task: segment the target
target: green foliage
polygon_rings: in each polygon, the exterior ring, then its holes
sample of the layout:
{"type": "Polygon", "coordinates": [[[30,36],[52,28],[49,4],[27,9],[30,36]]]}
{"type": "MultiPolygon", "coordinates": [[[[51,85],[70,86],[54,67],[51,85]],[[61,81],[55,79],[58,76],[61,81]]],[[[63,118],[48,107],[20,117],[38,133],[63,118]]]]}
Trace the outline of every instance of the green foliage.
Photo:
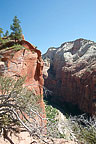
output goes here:
{"type": "Polygon", "coordinates": [[[26,48],[19,44],[15,44],[11,47],[10,48],[16,51],[26,48]]]}
{"type": "Polygon", "coordinates": [[[11,27],[10,28],[12,31],[10,35],[9,36],[9,32],[7,29],[4,35],[3,32],[3,30],[4,29],[0,28],[0,43],[2,44],[6,44],[10,39],[15,40],[15,44],[17,40],[18,41],[22,39],[22,29],[21,28],[19,19],[18,19],[16,15],[13,20],[13,24],[9,26],[11,27]],[[3,38],[2,39],[2,35],[3,33],[3,38]]]}
{"type": "MultiPolygon", "coordinates": [[[[36,111],[40,111],[40,107],[38,103],[38,102],[40,99],[40,97],[38,97],[34,98],[35,95],[34,95],[33,91],[27,89],[27,87],[23,87],[24,82],[25,78],[20,78],[17,80],[11,78],[5,77],[0,77],[0,93],[1,91],[0,100],[0,129],[2,129],[3,128],[8,130],[11,126],[11,129],[14,124],[15,126],[19,124],[20,125],[19,119],[20,121],[20,116],[21,114],[24,120],[23,121],[21,120],[22,124],[24,122],[26,124],[28,123],[29,127],[29,129],[27,125],[27,129],[31,131],[30,128],[32,126],[32,123],[29,122],[30,120],[30,118],[36,117],[36,114],[31,112],[33,111],[31,110],[36,111]],[[25,117],[24,113],[29,117],[28,119],[26,118],[25,117]],[[31,126],[29,125],[31,124],[31,126]]],[[[34,124],[35,126],[35,123],[34,124]]]]}
{"type": "Polygon", "coordinates": [[[84,143],[85,144],[89,143],[87,144],[95,144],[96,142],[96,129],[95,131],[94,127],[88,128],[89,127],[84,127],[80,125],[75,126],[77,125],[75,125],[73,129],[75,134],[76,134],[77,139],[79,140],[77,141],[84,143]]]}
{"type": "Polygon", "coordinates": [[[65,138],[66,136],[64,132],[62,135],[58,129],[58,125],[59,121],[58,117],[59,113],[58,110],[50,105],[49,106],[45,100],[45,108],[46,112],[47,124],[47,136],[50,137],[55,138],[53,137],[58,138],[65,138]]]}
{"type": "Polygon", "coordinates": [[[3,34],[4,37],[8,37],[9,36],[9,32],[10,31],[6,30],[5,34],[3,34]]]}
{"type": "Polygon", "coordinates": [[[12,46],[7,49],[12,49],[16,51],[20,51],[18,50],[24,49],[28,51],[30,51],[30,50],[21,45],[17,43],[12,46]]]}
{"type": "Polygon", "coordinates": [[[1,37],[2,33],[3,35],[3,30],[4,29],[0,28],[0,39],[1,37]]]}
{"type": "MultiPolygon", "coordinates": [[[[65,122],[67,121],[61,123],[65,130],[67,126],[69,129],[68,128],[70,135],[71,133],[70,138],[73,139],[74,139],[78,141],[78,143],[87,144],[95,144],[96,142],[96,118],[90,118],[90,120],[87,119],[87,117],[85,117],[82,115],[77,116],[73,116],[73,117],[68,115],[68,120],[67,118],[68,124],[68,126],[65,122]]],[[[60,131],[58,129],[58,113],[57,109],[52,107],[51,105],[47,105],[47,102],[45,102],[46,106],[45,105],[46,111],[46,116],[48,120],[47,125],[47,135],[53,137],[62,138],[66,138],[66,133],[62,131],[64,133],[60,133],[60,131]]]]}
{"type": "Polygon", "coordinates": [[[2,38],[3,30],[4,29],[0,28],[0,43],[2,43],[2,38]]]}
{"type": "MultiPolygon", "coordinates": [[[[25,78],[26,77],[20,78],[17,80],[15,80],[9,77],[10,78],[4,77],[1,76],[0,79],[0,88],[2,95],[9,95],[9,96],[12,100],[13,102],[14,100],[15,104],[23,108],[25,108],[28,104],[28,107],[31,103],[31,106],[37,103],[35,102],[39,100],[39,97],[35,97],[38,99],[34,99],[34,96],[33,91],[26,89],[28,88],[23,88],[23,85],[25,78]]],[[[4,100],[5,102],[5,99],[4,100]]],[[[9,100],[10,102],[10,99],[9,100]]]]}
{"type": "Polygon", "coordinates": [[[78,118],[79,117],[73,117],[74,120],[73,121],[71,117],[71,123],[72,129],[79,143],[86,144],[95,144],[96,142],[96,118],[92,119],[91,120],[91,117],[89,121],[86,117],[85,119],[82,115],[78,118]]]}
{"type": "Polygon", "coordinates": [[[0,38],[0,42],[2,45],[2,41],[3,41],[1,37],[0,38]]]}
{"type": "Polygon", "coordinates": [[[58,130],[58,122],[57,117],[59,113],[58,112],[56,108],[53,108],[50,104],[49,106],[45,100],[45,107],[47,122],[47,134],[48,138],[49,136],[58,138],[59,137],[60,139],[61,135],[58,130]]]}
{"type": "Polygon", "coordinates": [[[12,50],[10,54],[12,56],[14,56],[14,51],[18,51],[22,49],[24,49],[26,48],[19,44],[18,43],[13,45],[14,46],[8,47],[6,47],[6,42],[10,41],[7,39],[5,40],[4,40],[2,45],[3,49],[2,47],[1,52],[6,52],[4,51],[12,50]]]}
{"type": "Polygon", "coordinates": [[[85,140],[85,142],[92,144],[95,144],[96,142],[96,130],[94,130],[94,128],[89,129],[85,128],[82,128],[81,131],[81,135],[80,133],[81,137],[85,140]]]}
{"type": "Polygon", "coordinates": [[[50,105],[45,104],[47,105],[45,105],[46,112],[46,116],[51,122],[55,123],[57,121],[55,119],[58,114],[58,112],[56,108],[54,108],[50,105]]]}
{"type": "Polygon", "coordinates": [[[3,46],[7,44],[6,43],[10,41],[10,40],[9,36],[7,39],[2,39],[2,44],[3,46]]]}
{"type": "Polygon", "coordinates": [[[3,32],[3,30],[4,29],[0,28],[0,41],[2,45],[3,43],[3,45],[7,43],[7,42],[11,39],[7,36],[9,36],[9,34],[8,29],[5,33],[4,35],[3,32]],[[9,38],[7,38],[5,39],[1,37],[1,35],[2,33],[4,38],[5,37],[7,37],[9,38]]]}
{"type": "Polygon", "coordinates": [[[22,38],[22,29],[21,28],[19,19],[18,19],[16,15],[13,20],[13,23],[14,24],[10,25],[10,29],[14,32],[11,33],[11,38],[15,40],[16,43],[16,40],[21,40],[22,38]]]}

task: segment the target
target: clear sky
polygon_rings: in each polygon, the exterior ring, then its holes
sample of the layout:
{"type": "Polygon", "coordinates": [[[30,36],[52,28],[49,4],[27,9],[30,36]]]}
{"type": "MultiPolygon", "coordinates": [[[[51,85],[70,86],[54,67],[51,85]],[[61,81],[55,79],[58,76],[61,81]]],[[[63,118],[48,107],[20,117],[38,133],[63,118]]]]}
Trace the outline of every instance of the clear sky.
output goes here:
{"type": "Polygon", "coordinates": [[[13,21],[14,16],[17,16],[21,22],[21,25],[25,39],[32,43],[32,44],[36,46],[44,53],[46,52],[48,48],[53,46],[56,47],[60,46],[63,42],[70,41],[80,38],[83,38],[92,40],[96,42],[96,0],[0,0],[0,27],[4,29],[4,31],[9,30],[10,32],[10,24],[12,24],[12,19],[13,21]]]}

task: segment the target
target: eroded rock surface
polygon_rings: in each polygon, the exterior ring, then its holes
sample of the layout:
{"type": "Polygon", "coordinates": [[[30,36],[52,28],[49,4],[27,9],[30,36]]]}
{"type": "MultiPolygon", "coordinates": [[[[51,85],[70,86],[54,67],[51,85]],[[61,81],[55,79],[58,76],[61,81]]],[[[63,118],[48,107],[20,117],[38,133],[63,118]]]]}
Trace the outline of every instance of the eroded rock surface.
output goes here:
{"type": "Polygon", "coordinates": [[[15,134],[8,135],[8,139],[3,140],[5,139],[4,138],[0,136],[0,144],[47,144],[45,143],[51,144],[55,144],[53,143],[58,144],[79,144],[77,142],[73,141],[66,140],[62,138],[57,138],[59,139],[55,138],[46,138],[38,139],[40,138],[35,138],[29,135],[29,133],[25,131],[23,131],[23,132],[15,134]]]}
{"type": "Polygon", "coordinates": [[[72,104],[76,104],[82,110],[90,114],[95,114],[96,116],[96,43],[92,41],[83,39],[78,39],[76,40],[71,42],[67,42],[63,43],[60,47],[56,48],[49,48],[47,52],[43,55],[44,63],[44,68],[43,73],[44,71],[45,86],[50,90],[53,92],[52,99],[53,101],[57,102],[57,101],[62,103],[65,102],[71,102],[72,104]]]}
{"type": "Polygon", "coordinates": [[[43,86],[44,82],[43,77],[43,61],[41,57],[41,52],[39,50],[35,49],[35,47],[27,41],[23,39],[20,43],[21,47],[18,47],[18,44],[16,49],[16,45],[14,49],[12,46],[14,42],[12,41],[6,43],[6,48],[1,47],[0,54],[0,75],[5,76],[11,77],[17,79],[20,77],[26,77],[24,85],[28,87],[28,89],[33,90],[36,96],[41,95],[41,97],[40,104],[44,113],[43,117],[44,116],[45,118],[45,106],[43,100],[43,86]]]}

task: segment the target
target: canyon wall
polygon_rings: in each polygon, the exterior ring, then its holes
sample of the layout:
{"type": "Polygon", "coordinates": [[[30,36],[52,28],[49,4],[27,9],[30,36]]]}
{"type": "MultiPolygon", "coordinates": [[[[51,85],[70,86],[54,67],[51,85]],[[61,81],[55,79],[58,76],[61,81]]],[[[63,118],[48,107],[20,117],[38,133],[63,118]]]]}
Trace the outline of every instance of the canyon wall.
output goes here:
{"type": "Polygon", "coordinates": [[[43,100],[43,87],[44,83],[43,76],[43,61],[41,57],[41,52],[39,50],[35,49],[35,46],[34,46],[27,41],[25,40],[23,40],[19,42],[20,45],[17,44],[17,48],[15,44],[15,48],[14,46],[14,42],[12,41],[8,41],[10,42],[6,43],[5,48],[2,46],[1,45],[0,54],[0,75],[10,77],[17,79],[20,77],[26,77],[24,84],[25,87],[26,85],[28,89],[33,90],[35,96],[39,96],[40,94],[41,98],[40,101],[40,105],[42,109],[43,115],[41,116],[45,117],[45,106],[43,100]]]}
{"type": "Polygon", "coordinates": [[[51,100],[59,103],[63,104],[63,102],[70,102],[73,104],[78,105],[79,108],[84,112],[86,112],[92,115],[96,115],[96,43],[93,42],[93,41],[82,39],[76,39],[78,40],[63,43],[60,47],[56,48],[53,47],[48,49],[48,51],[43,55],[44,65],[43,73],[44,73],[45,84],[43,85],[52,92],[52,96],[51,100]]]}

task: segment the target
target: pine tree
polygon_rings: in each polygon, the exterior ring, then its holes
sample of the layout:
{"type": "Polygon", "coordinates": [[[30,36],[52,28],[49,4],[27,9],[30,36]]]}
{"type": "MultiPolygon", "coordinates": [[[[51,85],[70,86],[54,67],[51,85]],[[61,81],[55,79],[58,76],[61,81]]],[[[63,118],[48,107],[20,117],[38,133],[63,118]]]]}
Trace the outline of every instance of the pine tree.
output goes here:
{"type": "Polygon", "coordinates": [[[14,39],[16,43],[16,40],[21,40],[22,38],[22,29],[21,28],[19,19],[18,19],[16,15],[13,20],[13,24],[11,26],[10,24],[10,29],[14,32],[11,32],[11,36],[13,40],[14,39]]]}

